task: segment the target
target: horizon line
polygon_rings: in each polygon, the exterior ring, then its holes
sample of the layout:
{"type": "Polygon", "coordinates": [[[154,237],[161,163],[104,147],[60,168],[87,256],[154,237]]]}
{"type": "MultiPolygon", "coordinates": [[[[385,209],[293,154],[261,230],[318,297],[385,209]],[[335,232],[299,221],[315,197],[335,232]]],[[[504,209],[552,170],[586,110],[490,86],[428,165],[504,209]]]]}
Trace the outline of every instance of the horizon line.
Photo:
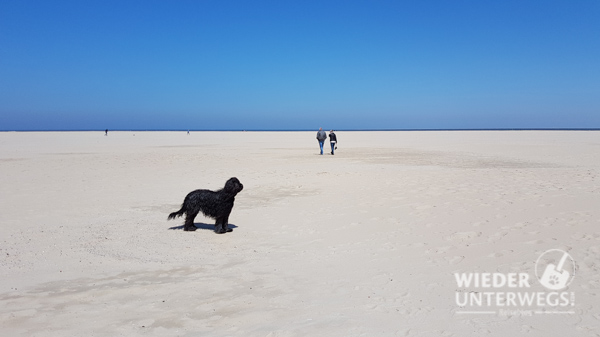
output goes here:
{"type": "MultiPolygon", "coordinates": [[[[374,131],[378,132],[395,131],[600,131],[600,128],[410,128],[388,129],[350,129],[333,129],[334,131],[355,132],[363,132],[374,131]]],[[[108,129],[111,132],[305,132],[319,130],[315,129],[127,129],[108,129]]],[[[45,130],[41,129],[17,129],[13,130],[0,130],[0,132],[105,132],[107,129],[49,129],[45,130]]],[[[326,131],[332,130],[328,128],[326,131]]]]}

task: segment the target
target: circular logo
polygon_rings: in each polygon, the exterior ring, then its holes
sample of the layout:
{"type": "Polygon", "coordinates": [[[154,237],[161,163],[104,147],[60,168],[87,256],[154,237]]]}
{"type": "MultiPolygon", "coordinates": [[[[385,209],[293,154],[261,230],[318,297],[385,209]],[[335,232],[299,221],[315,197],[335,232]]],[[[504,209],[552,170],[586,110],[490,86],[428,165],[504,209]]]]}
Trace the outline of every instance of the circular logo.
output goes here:
{"type": "Polygon", "coordinates": [[[538,257],[535,267],[535,273],[540,284],[550,290],[560,290],[566,288],[573,280],[575,272],[575,260],[566,252],[559,249],[551,249],[546,251],[538,257]]]}

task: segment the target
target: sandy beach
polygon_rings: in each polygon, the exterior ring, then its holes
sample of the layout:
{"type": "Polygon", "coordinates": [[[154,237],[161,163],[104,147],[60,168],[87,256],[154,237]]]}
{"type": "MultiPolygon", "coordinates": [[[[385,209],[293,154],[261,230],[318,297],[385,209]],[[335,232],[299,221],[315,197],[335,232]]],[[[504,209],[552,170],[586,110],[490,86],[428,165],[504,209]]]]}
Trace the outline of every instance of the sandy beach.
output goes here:
{"type": "Polygon", "coordinates": [[[314,132],[160,132],[44,132],[2,132],[0,140],[0,336],[545,336],[600,336],[600,131],[469,131],[337,132],[339,144],[336,155],[320,155],[314,132]],[[232,233],[214,234],[213,220],[198,215],[195,232],[182,231],[183,219],[167,221],[167,214],[178,210],[186,194],[197,188],[220,189],[229,177],[237,177],[244,185],[230,217],[232,233]],[[536,278],[539,257],[551,249],[563,250],[573,259],[567,286],[553,293],[536,278]],[[456,273],[529,274],[529,286],[474,287],[457,285],[456,273]],[[533,293],[545,300],[528,305],[502,302],[460,305],[463,294],[482,294],[494,298],[533,293]]]}

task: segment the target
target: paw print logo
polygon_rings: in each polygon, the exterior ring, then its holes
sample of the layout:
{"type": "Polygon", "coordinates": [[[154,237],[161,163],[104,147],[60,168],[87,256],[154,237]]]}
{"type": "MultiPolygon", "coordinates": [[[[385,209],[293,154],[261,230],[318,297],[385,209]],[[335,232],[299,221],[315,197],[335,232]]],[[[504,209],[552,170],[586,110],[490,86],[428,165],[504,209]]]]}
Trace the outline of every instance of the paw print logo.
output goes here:
{"type": "Polygon", "coordinates": [[[557,275],[553,274],[551,274],[548,279],[548,283],[554,286],[558,285],[559,283],[559,277],[557,275]]]}
{"type": "Polygon", "coordinates": [[[536,275],[541,285],[550,290],[559,290],[567,287],[573,279],[575,268],[575,262],[569,254],[559,249],[552,249],[543,253],[536,262],[536,275]],[[544,270],[541,277],[538,276],[538,269],[544,270]],[[547,260],[549,262],[542,263],[547,260]]]}

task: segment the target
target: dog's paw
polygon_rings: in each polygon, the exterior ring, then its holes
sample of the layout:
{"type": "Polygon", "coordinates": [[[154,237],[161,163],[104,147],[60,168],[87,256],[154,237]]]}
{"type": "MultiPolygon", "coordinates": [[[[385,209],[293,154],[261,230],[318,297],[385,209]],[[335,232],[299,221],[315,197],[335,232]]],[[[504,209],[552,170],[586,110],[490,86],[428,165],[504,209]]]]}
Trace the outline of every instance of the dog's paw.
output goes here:
{"type": "Polygon", "coordinates": [[[195,227],[184,227],[184,231],[196,231],[197,229],[197,227],[193,226],[195,227]]]}
{"type": "Polygon", "coordinates": [[[215,233],[219,234],[223,234],[226,233],[226,230],[221,228],[218,229],[217,230],[216,228],[215,233]]]}

